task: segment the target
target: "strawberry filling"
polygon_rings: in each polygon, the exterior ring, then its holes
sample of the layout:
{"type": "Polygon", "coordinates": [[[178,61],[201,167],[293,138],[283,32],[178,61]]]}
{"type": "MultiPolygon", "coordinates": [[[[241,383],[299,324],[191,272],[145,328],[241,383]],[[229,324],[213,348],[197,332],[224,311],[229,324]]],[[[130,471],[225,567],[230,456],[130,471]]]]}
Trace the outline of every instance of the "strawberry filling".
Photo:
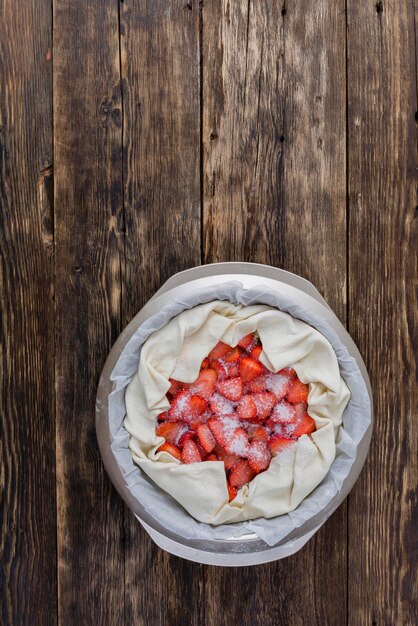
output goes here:
{"type": "Polygon", "coordinates": [[[241,339],[234,349],[223,342],[218,343],[203,361],[196,381],[190,384],[170,379],[170,388],[167,395],[170,405],[169,410],[157,416],[156,434],[166,440],[156,451],[168,453],[183,463],[194,463],[210,461],[223,462],[230,502],[236,497],[238,489],[247,484],[258,474],[267,470],[273,457],[294,443],[299,437],[310,434],[316,430],[315,421],[307,414],[309,386],[301,381],[290,366],[273,374],[260,361],[263,349],[257,333],[250,333],[241,339]]]}

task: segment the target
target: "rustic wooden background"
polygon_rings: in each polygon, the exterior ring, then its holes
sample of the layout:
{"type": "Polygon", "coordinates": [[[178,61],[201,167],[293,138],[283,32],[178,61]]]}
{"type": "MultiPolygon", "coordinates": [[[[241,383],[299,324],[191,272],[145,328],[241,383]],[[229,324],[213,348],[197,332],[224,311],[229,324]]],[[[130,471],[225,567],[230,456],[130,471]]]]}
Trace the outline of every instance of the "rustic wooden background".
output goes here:
{"type": "Polygon", "coordinates": [[[1,523],[1,624],[9,625],[269,626],[274,625],[417,625],[417,422],[414,357],[417,196],[416,122],[417,98],[416,28],[414,0],[100,0],[0,0],[0,124],[1,282],[2,426],[0,447],[1,523]],[[108,351],[123,327],[171,273],[199,264],[226,260],[260,261],[301,274],[316,285],[350,331],[366,360],[374,389],[376,420],[373,442],[365,469],[349,498],[302,551],[285,561],[236,570],[198,565],[165,554],[153,544],[113,489],[101,464],[94,431],[94,402],[97,382],[108,351]]]}

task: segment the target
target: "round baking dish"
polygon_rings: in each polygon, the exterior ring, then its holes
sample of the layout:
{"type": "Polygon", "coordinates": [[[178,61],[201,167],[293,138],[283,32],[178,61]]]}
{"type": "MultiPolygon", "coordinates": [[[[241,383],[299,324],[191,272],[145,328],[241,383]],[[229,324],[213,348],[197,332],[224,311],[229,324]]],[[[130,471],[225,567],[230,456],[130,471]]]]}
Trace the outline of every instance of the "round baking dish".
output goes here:
{"type": "Polygon", "coordinates": [[[184,558],[202,563],[227,566],[240,566],[264,563],[289,556],[301,549],[343,501],[353,486],[362,468],[369,448],[372,428],[372,397],[369,379],[360,353],[349,335],[325,301],[310,282],[298,276],[270,266],[248,263],[219,263],[194,268],[179,273],[170,278],[139,312],[121,334],[111,350],[102,372],[98,389],[96,407],[96,428],[99,446],[105,467],[115,487],[142,525],[158,545],[171,553],[184,558]],[[111,375],[127,343],[138,329],[151,317],[175,299],[185,297],[195,290],[237,280],[247,289],[259,285],[260,281],[274,292],[284,293],[289,299],[306,307],[322,317],[337,335],[357,364],[366,387],[370,402],[370,424],[359,443],[355,461],[340,490],[322,511],[312,517],[298,529],[273,546],[268,545],[254,534],[220,540],[189,540],[174,532],[153,517],[127,487],[122,470],[112,449],[112,435],[109,423],[108,398],[114,387],[111,375]]]}

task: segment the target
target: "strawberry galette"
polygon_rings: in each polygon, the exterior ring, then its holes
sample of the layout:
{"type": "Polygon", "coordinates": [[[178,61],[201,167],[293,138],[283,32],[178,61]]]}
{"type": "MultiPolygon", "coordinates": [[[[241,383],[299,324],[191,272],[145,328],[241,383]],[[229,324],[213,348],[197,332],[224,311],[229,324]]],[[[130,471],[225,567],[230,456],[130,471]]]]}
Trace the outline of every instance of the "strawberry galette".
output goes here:
{"type": "Polygon", "coordinates": [[[130,434],[129,447],[134,461],[158,486],[169,494],[197,520],[216,525],[264,517],[269,518],[292,511],[324,478],[334,460],[336,440],[350,394],[341,376],[335,352],[326,338],[314,328],[286,313],[265,305],[236,305],[226,301],[213,301],[184,311],[171,319],[167,325],[150,335],[141,350],[138,371],[126,389],[125,400],[126,407],[125,428],[130,434]]]}
{"type": "Polygon", "coordinates": [[[218,461],[224,464],[230,501],[236,497],[238,489],[269,468],[272,457],[294,443],[303,435],[309,435],[316,430],[315,421],[307,414],[309,386],[301,382],[293,368],[287,367],[276,373],[270,372],[259,360],[263,348],[257,333],[250,333],[241,339],[234,348],[220,341],[203,360],[197,379],[192,383],[185,383],[172,379],[167,396],[171,408],[157,416],[156,435],[164,438],[165,442],[158,448],[157,452],[164,451],[185,464],[218,461]]]}

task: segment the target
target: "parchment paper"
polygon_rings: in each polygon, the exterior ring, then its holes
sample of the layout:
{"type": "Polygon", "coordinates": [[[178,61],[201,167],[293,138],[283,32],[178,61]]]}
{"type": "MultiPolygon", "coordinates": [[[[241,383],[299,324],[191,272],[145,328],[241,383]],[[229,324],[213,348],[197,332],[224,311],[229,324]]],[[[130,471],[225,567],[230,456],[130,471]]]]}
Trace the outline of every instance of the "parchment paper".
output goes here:
{"type": "Polygon", "coordinates": [[[187,300],[174,300],[145,322],[128,341],[111,375],[115,387],[108,399],[108,409],[109,423],[112,440],[111,449],[121,468],[129,491],[161,525],[187,539],[211,540],[237,537],[253,532],[269,545],[274,545],[292,533],[293,540],[298,528],[314,516],[318,516],[338,493],[356,461],[357,448],[371,423],[371,407],[366,385],[356,362],[333,329],[323,319],[316,316],[310,311],[291,301],[284,295],[261,285],[256,288],[245,289],[239,281],[233,281],[192,291],[187,300]],[[260,518],[252,521],[214,526],[196,521],[170,496],[155,485],[134,463],[128,445],[130,436],[122,424],[126,413],[124,398],[126,387],[137,370],[141,346],[152,333],[161,328],[173,317],[182,311],[212,300],[228,300],[234,304],[265,304],[275,307],[313,326],[326,337],[335,350],[342,376],[351,392],[351,398],[343,415],[343,425],[340,429],[336,444],[336,458],[322,483],[292,512],[270,519],[260,518]]]}

